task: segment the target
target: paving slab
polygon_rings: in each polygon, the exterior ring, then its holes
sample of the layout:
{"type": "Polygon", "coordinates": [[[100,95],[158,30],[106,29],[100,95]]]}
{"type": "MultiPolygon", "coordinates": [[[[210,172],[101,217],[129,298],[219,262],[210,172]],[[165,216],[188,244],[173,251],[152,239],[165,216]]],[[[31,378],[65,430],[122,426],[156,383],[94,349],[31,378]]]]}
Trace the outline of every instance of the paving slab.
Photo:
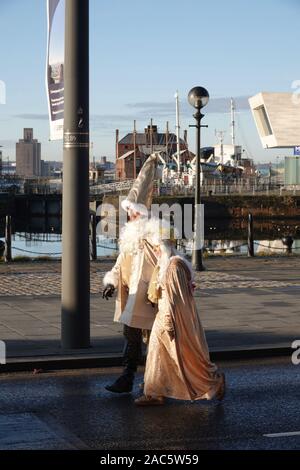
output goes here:
{"type": "MultiPolygon", "coordinates": [[[[299,313],[300,295],[300,265],[298,256],[280,256],[271,258],[223,257],[209,258],[205,260],[207,271],[196,274],[196,285],[195,298],[207,336],[208,342],[211,349],[247,348],[282,345],[288,346],[296,339],[300,338],[300,317],[299,313]]],[[[62,353],[60,349],[60,262],[0,264],[0,340],[6,342],[8,357],[31,356],[38,354],[47,354],[62,353]]],[[[97,351],[121,354],[123,349],[122,325],[113,322],[114,300],[105,301],[101,296],[103,275],[112,267],[114,260],[104,259],[91,264],[91,337],[92,347],[88,352],[97,351]]]]}

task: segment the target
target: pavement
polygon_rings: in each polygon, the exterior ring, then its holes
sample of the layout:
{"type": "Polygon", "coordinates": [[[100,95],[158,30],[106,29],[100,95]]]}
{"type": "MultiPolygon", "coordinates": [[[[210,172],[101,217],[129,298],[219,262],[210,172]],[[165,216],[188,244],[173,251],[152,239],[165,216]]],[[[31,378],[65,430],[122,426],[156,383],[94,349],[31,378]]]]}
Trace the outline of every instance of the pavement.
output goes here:
{"type": "Polygon", "coordinates": [[[28,373],[5,375],[0,375],[0,450],[35,449],[58,450],[62,449],[135,450],[168,450],[172,452],[178,450],[280,449],[285,450],[300,449],[299,379],[299,366],[292,365],[291,358],[274,359],[231,362],[224,362],[217,364],[224,370],[227,380],[227,392],[223,402],[207,401],[190,402],[170,400],[162,407],[137,408],[132,400],[139,395],[138,384],[144,371],[140,369],[133,393],[120,396],[109,393],[104,389],[104,385],[115,379],[120,369],[100,369],[57,372],[33,375],[28,373]]]}
{"type": "MultiPolygon", "coordinates": [[[[195,296],[207,337],[209,346],[212,351],[224,351],[246,349],[289,347],[294,340],[300,338],[300,320],[299,309],[300,287],[300,265],[298,256],[279,256],[248,258],[244,256],[208,257],[205,261],[207,271],[197,274],[195,296]]],[[[91,349],[81,351],[62,351],[60,347],[60,261],[43,262],[0,264],[0,339],[6,343],[8,361],[13,361],[24,357],[61,356],[62,354],[121,355],[123,347],[122,329],[120,324],[113,323],[114,300],[104,301],[101,296],[103,274],[112,267],[113,259],[103,259],[91,264],[91,349]]]]}

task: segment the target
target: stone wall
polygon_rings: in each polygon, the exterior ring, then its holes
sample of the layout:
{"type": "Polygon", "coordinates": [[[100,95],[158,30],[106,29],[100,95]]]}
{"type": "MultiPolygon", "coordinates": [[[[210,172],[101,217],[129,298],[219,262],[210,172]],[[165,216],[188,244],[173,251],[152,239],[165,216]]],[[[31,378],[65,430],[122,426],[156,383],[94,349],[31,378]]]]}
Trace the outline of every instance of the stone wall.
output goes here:
{"type": "MultiPolygon", "coordinates": [[[[255,196],[229,195],[225,196],[205,196],[201,199],[205,206],[205,217],[214,219],[223,218],[246,218],[250,211],[255,218],[259,218],[263,219],[270,218],[295,218],[300,217],[300,196],[269,196],[265,195],[255,196]]],[[[182,205],[187,204],[193,204],[194,200],[192,197],[178,196],[162,196],[154,198],[153,203],[160,204],[166,203],[170,205],[177,203],[182,205]]],[[[118,208],[118,196],[109,195],[104,197],[104,202],[112,204],[118,208]]]]}

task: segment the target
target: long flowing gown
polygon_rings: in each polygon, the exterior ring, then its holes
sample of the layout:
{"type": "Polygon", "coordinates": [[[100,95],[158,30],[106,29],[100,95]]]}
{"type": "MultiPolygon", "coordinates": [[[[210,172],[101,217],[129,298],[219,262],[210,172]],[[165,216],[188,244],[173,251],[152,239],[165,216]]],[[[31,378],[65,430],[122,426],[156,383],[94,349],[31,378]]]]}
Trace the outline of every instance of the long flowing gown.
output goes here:
{"type": "Polygon", "coordinates": [[[173,256],[166,272],[165,280],[161,288],[161,295],[158,301],[158,312],[156,316],[150,337],[144,380],[144,395],[155,397],[160,396],[185,400],[212,399],[218,390],[221,382],[221,376],[215,364],[210,361],[209,352],[205,336],[196,307],[191,286],[191,272],[183,259],[179,256],[173,256]],[[175,339],[171,339],[169,331],[175,332],[175,339]]]}

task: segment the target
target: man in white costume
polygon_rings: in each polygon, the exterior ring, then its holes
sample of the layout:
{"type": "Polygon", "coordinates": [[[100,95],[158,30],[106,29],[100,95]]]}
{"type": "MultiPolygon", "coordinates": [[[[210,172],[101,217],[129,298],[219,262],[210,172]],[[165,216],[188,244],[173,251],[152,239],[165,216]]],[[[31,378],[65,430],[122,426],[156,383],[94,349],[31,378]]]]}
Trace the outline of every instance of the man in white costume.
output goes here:
{"type": "Polygon", "coordinates": [[[132,389],[136,370],[141,358],[142,348],[142,330],[151,330],[156,314],[156,308],[147,300],[147,292],[152,274],[157,261],[155,253],[151,245],[147,240],[150,236],[151,224],[147,224],[148,218],[148,211],[151,205],[152,199],[153,184],[156,173],[157,161],[157,155],[151,154],[144,164],[126,199],[122,202],[122,206],[128,213],[130,220],[125,226],[120,236],[119,247],[120,252],[113,269],[105,274],[103,281],[104,287],[103,298],[109,299],[117,288],[117,294],[114,321],[122,323],[124,327],[123,332],[126,342],[124,352],[124,370],[122,374],[113,384],[106,386],[107,390],[117,393],[129,393],[132,389]]]}

